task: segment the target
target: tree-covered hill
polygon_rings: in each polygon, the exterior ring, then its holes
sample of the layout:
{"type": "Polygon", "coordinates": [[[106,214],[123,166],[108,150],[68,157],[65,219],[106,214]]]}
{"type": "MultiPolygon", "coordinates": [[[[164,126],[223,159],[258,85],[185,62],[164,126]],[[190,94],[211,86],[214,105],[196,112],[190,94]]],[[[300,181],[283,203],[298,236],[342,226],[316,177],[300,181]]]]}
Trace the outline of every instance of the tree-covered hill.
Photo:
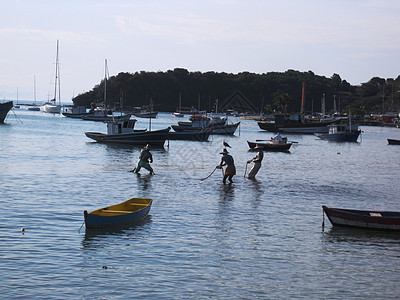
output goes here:
{"type": "MultiPolygon", "coordinates": [[[[152,72],[120,73],[107,79],[106,84],[106,104],[110,107],[120,107],[122,102],[124,108],[128,108],[153,104],[156,111],[176,111],[180,98],[182,107],[194,107],[201,110],[214,111],[216,102],[226,105],[219,106],[220,111],[231,109],[251,113],[282,111],[292,112],[301,110],[302,84],[306,83],[306,98],[305,111],[321,112],[321,98],[325,98],[326,112],[334,112],[334,104],[338,111],[347,112],[350,107],[354,113],[380,113],[390,111],[400,111],[400,76],[395,79],[385,79],[374,77],[370,81],[359,86],[353,86],[336,74],[329,78],[317,75],[310,71],[302,72],[291,70],[284,72],[272,72],[261,74],[257,74],[246,72],[236,74],[209,72],[190,72],[186,69],[178,68],[165,72],[152,72]],[[245,107],[234,107],[234,103],[229,103],[230,97],[237,92],[252,105],[245,107]]],[[[74,104],[88,107],[104,104],[104,79],[90,91],[76,96],[73,100],[74,104]]]]}

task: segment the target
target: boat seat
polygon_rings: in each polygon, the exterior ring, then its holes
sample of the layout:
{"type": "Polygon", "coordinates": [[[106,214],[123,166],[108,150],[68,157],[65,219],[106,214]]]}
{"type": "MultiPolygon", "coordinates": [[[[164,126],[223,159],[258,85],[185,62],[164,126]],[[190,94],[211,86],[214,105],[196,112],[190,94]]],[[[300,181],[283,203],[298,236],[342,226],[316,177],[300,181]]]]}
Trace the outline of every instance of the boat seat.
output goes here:
{"type": "Polygon", "coordinates": [[[136,206],[143,206],[143,207],[148,205],[149,204],[135,203],[129,203],[129,205],[136,206]]]}
{"type": "Polygon", "coordinates": [[[113,210],[103,209],[102,212],[117,213],[121,214],[124,213],[132,213],[132,211],[123,211],[113,210]]]}

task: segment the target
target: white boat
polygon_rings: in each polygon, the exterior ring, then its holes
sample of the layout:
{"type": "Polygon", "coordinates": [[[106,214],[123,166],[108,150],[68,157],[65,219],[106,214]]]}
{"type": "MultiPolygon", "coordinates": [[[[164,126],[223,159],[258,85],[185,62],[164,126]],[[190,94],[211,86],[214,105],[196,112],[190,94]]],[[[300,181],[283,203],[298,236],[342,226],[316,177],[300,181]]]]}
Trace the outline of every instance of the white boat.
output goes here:
{"type": "Polygon", "coordinates": [[[40,111],[48,113],[60,113],[61,111],[60,98],[60,86],[59,65],[58,55],[59,51],[59,42],[57,39],[56,63],[55,76],[55,82],[54,99],[40,106],[40,111]],[[59,104],[58,105],[56,104],[57,100],[57,93],[58,95],[58,100],[59,104]]]}

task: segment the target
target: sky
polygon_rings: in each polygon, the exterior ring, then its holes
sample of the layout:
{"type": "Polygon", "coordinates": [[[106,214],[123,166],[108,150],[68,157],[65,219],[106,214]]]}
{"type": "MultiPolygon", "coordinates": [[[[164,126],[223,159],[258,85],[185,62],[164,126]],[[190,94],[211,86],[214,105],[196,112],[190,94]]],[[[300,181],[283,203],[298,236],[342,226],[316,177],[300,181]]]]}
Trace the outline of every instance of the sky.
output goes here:
{"type": "Polygon", "coordinates": [[[184,68],[191,72],[223,72],[236,74],[242,72],[261,74],[271,72],[284,72],[290,69],[305,72],[311,71],[318,75],[328,77],[337,74],[352,85],[359,85],[369,81],[372,77],[397,78],[400,74],[400,1],[396,0],[176,0],[48,0],[0,0],[1,9],[0,28],[0,102],[4,99],[33,101],[36,93],[36,100],[40,102],[54,98],[56,46],[59,39],[59,64],[62,102],[71,102],[73,97],[90,90],[104,78],[106,58],[110,76],[123,72],[164,72],[178,68],[184,68]]]}

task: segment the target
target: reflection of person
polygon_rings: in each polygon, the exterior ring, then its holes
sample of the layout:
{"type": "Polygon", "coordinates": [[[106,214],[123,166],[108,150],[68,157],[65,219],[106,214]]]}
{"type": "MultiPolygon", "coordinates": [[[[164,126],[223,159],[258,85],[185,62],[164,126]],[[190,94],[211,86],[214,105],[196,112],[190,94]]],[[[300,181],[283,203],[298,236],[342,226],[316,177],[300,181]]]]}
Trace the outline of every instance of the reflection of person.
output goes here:
{"type": "Polygon", "coordinates": [[[271,139],[278,141],[282,139],[282,138],[279,132],[271,139]]]}
{"type": "Polygon", "coordinates": [[[149,150],[150,146],[150,145],[147,144],[144,149],[141,150],[139,160],[136,167],[134,168],[133,172],[138,173],[142,167],[150,171],[150,174],[154,174],[153,170],[149,163],[152,163],[153,161],[152,155],[149,150]]]}
{"type": "Polygon", "coordinates": [[[253,148],[258,151],[257,152],[256,156],[252,159],[246,162],[249,163],[254,162],[254,164],[248,175],[248,178],[251,179],[255,179],[255,177],[259,170],[261,166],[261,163],[263,159],[264,154],[263,153],[263,148],[259,146],[255,147],[257,148],[253,148]]]}
{"type": "Polygon", "coordinates": [[[225,147],[222,152],[219,153],[223,155],[224,156],[222,156],[220,164],[216,167],[220,169],[223,168],[221,167],[226,165],[227,166],[224,172],[223,183],[225,184],[226,182],[227,177],[231,183],[232,182],[233,182],[232,178],[235,174],[236,176],[236,169],[234,164],[234,160],[233,158],[226,149],[225,147]]]}

